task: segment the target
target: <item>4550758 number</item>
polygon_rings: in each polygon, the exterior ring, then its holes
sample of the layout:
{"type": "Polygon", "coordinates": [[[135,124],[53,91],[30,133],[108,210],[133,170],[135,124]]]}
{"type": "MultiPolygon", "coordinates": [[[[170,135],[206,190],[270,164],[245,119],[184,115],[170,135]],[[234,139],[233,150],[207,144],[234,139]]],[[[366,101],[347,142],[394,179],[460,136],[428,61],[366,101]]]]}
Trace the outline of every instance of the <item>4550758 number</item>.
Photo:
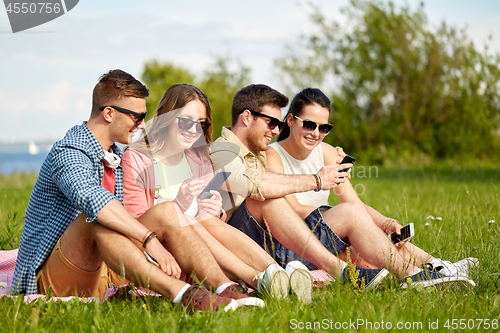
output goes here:
{"type": "Polygon", "coordinates": [[[14,14],[23,13],[23,14],[30,13],[45,13],[49,14],[52,13],[56,13],[56,14],[60,13],[62,9],[60,3],[9,3],[5,10],[9,13],[16,13],[14,14]]]}
{"type": "Polygon", "coordinates": [[[498,329],[498,319],[467,319],[447,319],[443,327],[445,328],[454,330],[458,329],[498,329]]]}

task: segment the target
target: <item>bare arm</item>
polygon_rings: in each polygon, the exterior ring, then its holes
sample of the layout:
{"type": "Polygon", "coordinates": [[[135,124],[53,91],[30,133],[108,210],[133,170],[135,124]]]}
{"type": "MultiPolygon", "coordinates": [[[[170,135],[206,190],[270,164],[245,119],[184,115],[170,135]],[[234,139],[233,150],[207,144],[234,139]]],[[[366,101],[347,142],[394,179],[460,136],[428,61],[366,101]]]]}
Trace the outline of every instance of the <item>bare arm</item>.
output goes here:
{"type": "MultiPolygon", "coordinates": [[[[269,170],[275,173],[284,174],[284,168],[282,160],[280,156],[276,151],[276,150],[271,147],[266,151],[266,156],[268,164],[269,170]]],[[[301,218],[305,219],[316,207],[303,205],[299,203],[297,199],[294,194],[290,194],[285,197],[294,210],[301,218]]],[[[315,180],[314,180],[314,190],[316,186],[315,180]]]]}

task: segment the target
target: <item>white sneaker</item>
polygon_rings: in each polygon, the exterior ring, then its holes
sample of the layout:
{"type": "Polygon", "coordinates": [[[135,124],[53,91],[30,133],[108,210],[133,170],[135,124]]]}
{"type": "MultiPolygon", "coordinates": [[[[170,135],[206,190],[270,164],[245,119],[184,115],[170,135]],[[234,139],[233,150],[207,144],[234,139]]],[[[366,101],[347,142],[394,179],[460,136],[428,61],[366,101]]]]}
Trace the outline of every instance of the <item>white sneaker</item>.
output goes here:
{"type": "Polygon", "coordinates": [[[275,298],[280,299],[288,296],[289,292],[290,284],[289,277],[286,271],[282,267],[277,264],[269,264],[263,273],[259,273],[255,278],[259,281],[258,286],[258,291],[261,293],[268,293],[275,298]]]}
{"type": "Polygon", "coordinates": [[[313,299],[313,280],[311,274],[305,265],[298,261],[291,261],[286,266],[285,270],[289,277],[289,283],[292,290],[296,295],[301,302],[305,304],[310,304],[313,299]]]}
{"type": "Polygon", "coordinates": [[[461,260],[453,264],[457,269],[459,273],[465,276],[468,276],[471,269],[478,268],[479,266],[479,259],[470,257],[461,260]]]}
{"type": "Polygon", "coordinates": [[[471,268],[479,267],[479,260],[475,258],[466,258],[455,263],[448,261],[444,261],[438,258],[436,258],[431,261],[431,263],[434,269],[440,273],[446,276],[463,276],[468,277],[471,268]]]}

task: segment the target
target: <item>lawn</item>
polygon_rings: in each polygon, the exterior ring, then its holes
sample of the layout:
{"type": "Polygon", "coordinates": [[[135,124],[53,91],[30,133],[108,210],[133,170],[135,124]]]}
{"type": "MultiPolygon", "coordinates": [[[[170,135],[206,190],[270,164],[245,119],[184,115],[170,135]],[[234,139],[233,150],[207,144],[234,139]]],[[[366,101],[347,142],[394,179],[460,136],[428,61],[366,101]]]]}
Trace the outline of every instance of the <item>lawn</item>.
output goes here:
{"type": "MultiPolygon", "coordinates": [[[[156,298],[107,301],[103,303],[83,303],[76,300],[70,302],[25,304],[19,299],[3,298],[0,302],[0,330],[11,332],[30,331],[93,331],[102,332],[175,331],[204,332],[211,331],[224,332],[287,331],[296,329],[307,331],[339,330],[344,331],[402,330],[419,331],[458,329],[458,331],[498,331],[500,315],[500,260],[500,243],[498,222],[500,210],[500,168],[444,167],[434,168],[401,168],[397,169],[356,167],[353,171],[353,183],[364,202],[404,224],[414,222],[416,235],[412,242],[438,257],[454,261],[470,256],[480,258],[481,268],[471,273],[477,287],[457,292],[415,288],[404,291],[399,290],[397,281],[388,279],[375,291],[359,294],[352,287],[336,283],[314,291],[315,301],[310,305],[297,304],[293,296],[282,301],[268,300],[265,309],[246,309],[231,313],[197,313],[191,316],[179,309],[174,309],[166,299],[156,298]],[[429,215],[443,220],[428,219],[429,215]]],[[[18,247],[22,229],[23,217],[36,175],[17,174],[10,176],[0,176],[0,248],[6,250],[18,247]]]]}

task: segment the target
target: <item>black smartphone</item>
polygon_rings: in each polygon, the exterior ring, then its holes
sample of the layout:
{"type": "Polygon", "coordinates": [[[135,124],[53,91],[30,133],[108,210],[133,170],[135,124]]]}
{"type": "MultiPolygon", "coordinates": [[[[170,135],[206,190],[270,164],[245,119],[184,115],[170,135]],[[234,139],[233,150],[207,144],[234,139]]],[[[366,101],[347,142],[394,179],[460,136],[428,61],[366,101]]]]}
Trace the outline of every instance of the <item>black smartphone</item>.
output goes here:
{"type": "MultiPolygon", "coordinates": [[[[352,156],[348,155],[345,155],[345,156],[341,162],[341,164],[348,163],[354,164],[355,160],[352,156]]],[[[340,172],[345,172],[349,171],[350,168],[345,168],[347,169],[340,170],[340,172]]],[[[343,177],[338,177],[341,178],[345,178],[343,177]]]]}
{"type": "Polygon", "coordinates": [[[230,171],[219,171],[210,182],[204,189],[197,198],[201,200],[210,198],[212,195],[209,191],[218,190],[227,179],[231,173],[230,171]]]}
{"type": "Polygon", "coordinates": [[[397,244],[406,240],[414,236],[414,225],[412,222],[401,228],[401,234],[397,236],[396,232],[392,232],[389,236],[389,237],[394,244],[397,244]]]}

